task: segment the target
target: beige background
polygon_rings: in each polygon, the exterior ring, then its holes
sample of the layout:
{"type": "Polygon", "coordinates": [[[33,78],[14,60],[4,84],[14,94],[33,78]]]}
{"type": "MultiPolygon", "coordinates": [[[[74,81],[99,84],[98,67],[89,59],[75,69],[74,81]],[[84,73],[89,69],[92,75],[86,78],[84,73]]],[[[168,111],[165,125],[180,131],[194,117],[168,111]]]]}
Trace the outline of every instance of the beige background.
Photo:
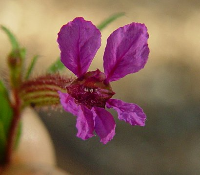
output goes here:
{"type": "MultiPolygon", "coordinates": [[[[144,69],[138,73],[128,76],[117,82],[112,83],[113,88],[117,94],[114,98],[119,98],[125,101],[139,104],[144,110],[149,118],[144,128],[136,127],[132,127],[122,122],[117,121],[117,116],[113,111],[117,124],[116,135],[113,141],[105,146],[100,143],[97,137],[85,142],[76,138],[75,117],[65,112],[55,111],[50,112],[40,111],[42,118],[48,126],[53,138],[57,152],[59,166],[69,171],[73,174],[109,174],[142,174],[146,175],[150,174],[200,174],[200,65],[200,1],[194,0],[108,0],[88,0],[86,1],[80,0],[0,0],[0,24],[4,25],[11,29],[16,35],[22,46],[26,47],[28,51],[27,56],[27,64],[35,54],[39,54],[40,58],[37,64],[34,72],[34,76],[44,73],[46,68],[59,56],[59,50],[56,42],[57,34],[61,26],[76,17],[81,16],[97,25],[104,19],[115,12],[125,12],[126,15],[114,22],[102,31],[102,46],[95,58],[90,69],[93,70],[99,67],[102,71],[102,58],[107,38],[111,32],[119,27],[132,22],[141,22],[147,25],[150,37],[149,42],[149,46],[151,51],[148,63],[144,69]]],[[[10,50],[10,45],[4,33],[0,31],[0,68],[1,76],[6,76],[6,57],[10,50]]],[[[68,70],[63,73],[73,75],[68,70]]]]}

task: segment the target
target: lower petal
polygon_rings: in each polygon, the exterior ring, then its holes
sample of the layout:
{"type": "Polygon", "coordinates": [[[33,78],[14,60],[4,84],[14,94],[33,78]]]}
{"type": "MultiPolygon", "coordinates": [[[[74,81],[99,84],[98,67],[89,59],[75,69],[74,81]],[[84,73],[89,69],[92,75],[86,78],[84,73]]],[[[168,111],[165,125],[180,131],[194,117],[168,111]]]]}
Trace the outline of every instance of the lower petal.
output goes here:
{"type": "Polygon", "coordinates": [[[115,134],[115,129],[116,125],[113,117],[110,113],[103,108],[95,107],[91,109],[92,110],[94,118],[95,131],[100,138],[101,139],[100,141],[105,144],[111,140],[112,140],[115,134]]]}
{"type": "Polygon", "coordinates": [[[86,107],[82,105],[81,105],[78,113],[76,126],[78,130],[77,137],[81,138],[81,139],[85,140],[94,136],[93,131],[94,133],[94,126],[93,115],[91,111],[86,107]]]}
{"type": "Polygon", "coordinates": [[[77,136],[78,137],[84,140],[85,140],[95,135],[93,133],[94,131],[94,126],[93,115],[91,111],[86,107],[82,105],[77,105],[74,101],[73,96],[72,98],[69,94],[63,93],[59,91],[60,101],[63,107],[66,111],[71,113],[77,116],[77,120],[76,127],[78,131],[77,136]]]}
{"type": "Polygon", "coordinates": [[[107,109],[108,108],[112,108],[116,110],[118,114],[118,118],[121,120],[123,120],[128,123],[134,126],[134,125],[145,126],[145,124],[146,116],[142,109],[138,105],[131,103],[127,103],[117,99],[109,99],[106,104],[107,109]]]}
{"type": "Polygon", "coordinates": [[[79,107],[74,101],[74,98],[69,95],[70,94],[59,92],[61,91],[58,91],[60,99],[61,104],[65,111],[69,112],[76,116],[78,115],[79,107]]]}

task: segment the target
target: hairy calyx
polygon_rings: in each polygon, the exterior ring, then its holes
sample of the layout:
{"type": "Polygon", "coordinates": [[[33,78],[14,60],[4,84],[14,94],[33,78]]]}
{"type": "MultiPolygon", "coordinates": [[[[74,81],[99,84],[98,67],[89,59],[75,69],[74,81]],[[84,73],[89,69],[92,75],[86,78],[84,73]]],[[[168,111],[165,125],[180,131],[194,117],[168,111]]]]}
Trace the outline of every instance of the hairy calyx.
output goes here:
{"type": "Polygon", "coordinates": [[[66,78],[68,77],[61,76],[58,74],[47,74],[49,75],[42,76],[32,79],[28,81],[23,82],[21,87],[20,88],[20,96],[23,102],[23,106],[31,105],[32,106],[38,106],[55,105],[60,104],[59,98],[58,91],[62,91],[64,92],[66,91],[66,87],[72,82],[72,79],[66,78]]]}

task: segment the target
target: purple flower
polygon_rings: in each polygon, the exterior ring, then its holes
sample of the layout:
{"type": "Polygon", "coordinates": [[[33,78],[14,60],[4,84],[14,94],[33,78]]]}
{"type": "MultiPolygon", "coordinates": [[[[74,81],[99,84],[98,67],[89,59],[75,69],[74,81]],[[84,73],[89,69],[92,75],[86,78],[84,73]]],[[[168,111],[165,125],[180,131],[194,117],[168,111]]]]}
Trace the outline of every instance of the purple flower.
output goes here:
{"type": "Polygon", "coordinates": [[[147,61],[149,53],[149,50],[147,42],[148,36],[146,25],[138,23],[133,23],[117,29],[109,36],[105,50],[103,59],[104,61],[104,73],[99,70],[87,72],[92,60],[94,57],[101,44],[101,36],[100,31],[89,21],[85,21],[83,18],[79,17],[74,19],[74,20],[63,26],[58,34],[58,41],[61,52],[61,60],[63,64],[77,76],[77,79],[72,82],[67,88],[67,93],[59,92],[60,100],[64,109],[77,117],[77,121],[76,126],[78,130],[77,137],[78,137],[84,140],[94,136],[94,130],[100,138],[100,141],[105,144],[113,138],[115,134],[115,129],[116,125],[113,117],[109,112],[105,110],[105,107],[112,108],[117,111],[119,119],[124,121],[134,126],[135,125],[144,126],[145,124],[146,116],[142,109],[137,105],[132,103],[127,103],[117,99],[110,99],[115,94],[110,86],[110,82],[115,81],[127,75],[128,74],[137,72],[144,67],[147,61]]]}

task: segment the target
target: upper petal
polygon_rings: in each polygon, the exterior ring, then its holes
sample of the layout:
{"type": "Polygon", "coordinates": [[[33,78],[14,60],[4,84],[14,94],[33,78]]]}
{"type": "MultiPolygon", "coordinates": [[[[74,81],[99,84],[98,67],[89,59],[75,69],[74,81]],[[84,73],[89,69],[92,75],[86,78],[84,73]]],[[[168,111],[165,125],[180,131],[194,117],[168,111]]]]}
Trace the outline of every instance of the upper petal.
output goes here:
{"type": "Polygon", "coordinates": [[[135,125],[144,126],[145,124],[146,116],[142,109],[137,105],[132,103],[127,103],[117,99],[109,99],[106,104],[107,109],[108,108],[112,108],[116,110],[118,114],[118,118],[121,120],[123,120],[128,123],[134,126],[135,125]]]}
{"type": "Polygon", "coordinates": [[[69,95],[70,94],[59,92],[61,91],[58,91],[60,99],[61,104],[65,111],[66,110],[68,112],[69,112],[76,116],[78,115],[78,112],[80,107],[74,102],[74,98],[69,95]]]}
{"type": "Polygon", "coordinates": [[[116,125],[113,117],[110,113],[103,108],[95,107],[91,109],[92,110],[94,118],[94,123],[95,131],[100,138],[101,139],[100,141],[105,144],[111,140],[114,137],[115,133],[115,129],[116,125]]]}
{"type": "Polygon", "coordinates": [[[95,55],[101,44],[101,35],[99,30],[89,21],[85,21],[81,16],[77,18],[63,26],[58,34],[58,38],[57,41],[58,41],[61,52],[61,60],[64,65],[76,75],[79,77],[85,73],[86,73],[91,63],[91,62],[95,55]]]}
{"type": "Polygon", "coordinates": [[[109,37],[107,41],[107,45],[105,49],[104,58],[104,71],[106,75],[108,81],[114,81],[119,79],[123,77],[128,74],[136,72],[143,68],[147,61],[149,53],[149,49],[148,47],[147,40],[149,35],[148,35],[146,26],[144,24],[136,23],[132,23],[130,24],[125,26],[118,29],[112,33],[109,37]]]}
{"type": "Polygon", "coordinates": [[[86,107],[82,105],[80,105],[79,113],[78,113],[76,126],[78,130],[77,137],[81,138],[81,139],[85,140],[95,135],[93,133],[94,131],[94,126],[93,115],[91,111],[86,107]]]}

